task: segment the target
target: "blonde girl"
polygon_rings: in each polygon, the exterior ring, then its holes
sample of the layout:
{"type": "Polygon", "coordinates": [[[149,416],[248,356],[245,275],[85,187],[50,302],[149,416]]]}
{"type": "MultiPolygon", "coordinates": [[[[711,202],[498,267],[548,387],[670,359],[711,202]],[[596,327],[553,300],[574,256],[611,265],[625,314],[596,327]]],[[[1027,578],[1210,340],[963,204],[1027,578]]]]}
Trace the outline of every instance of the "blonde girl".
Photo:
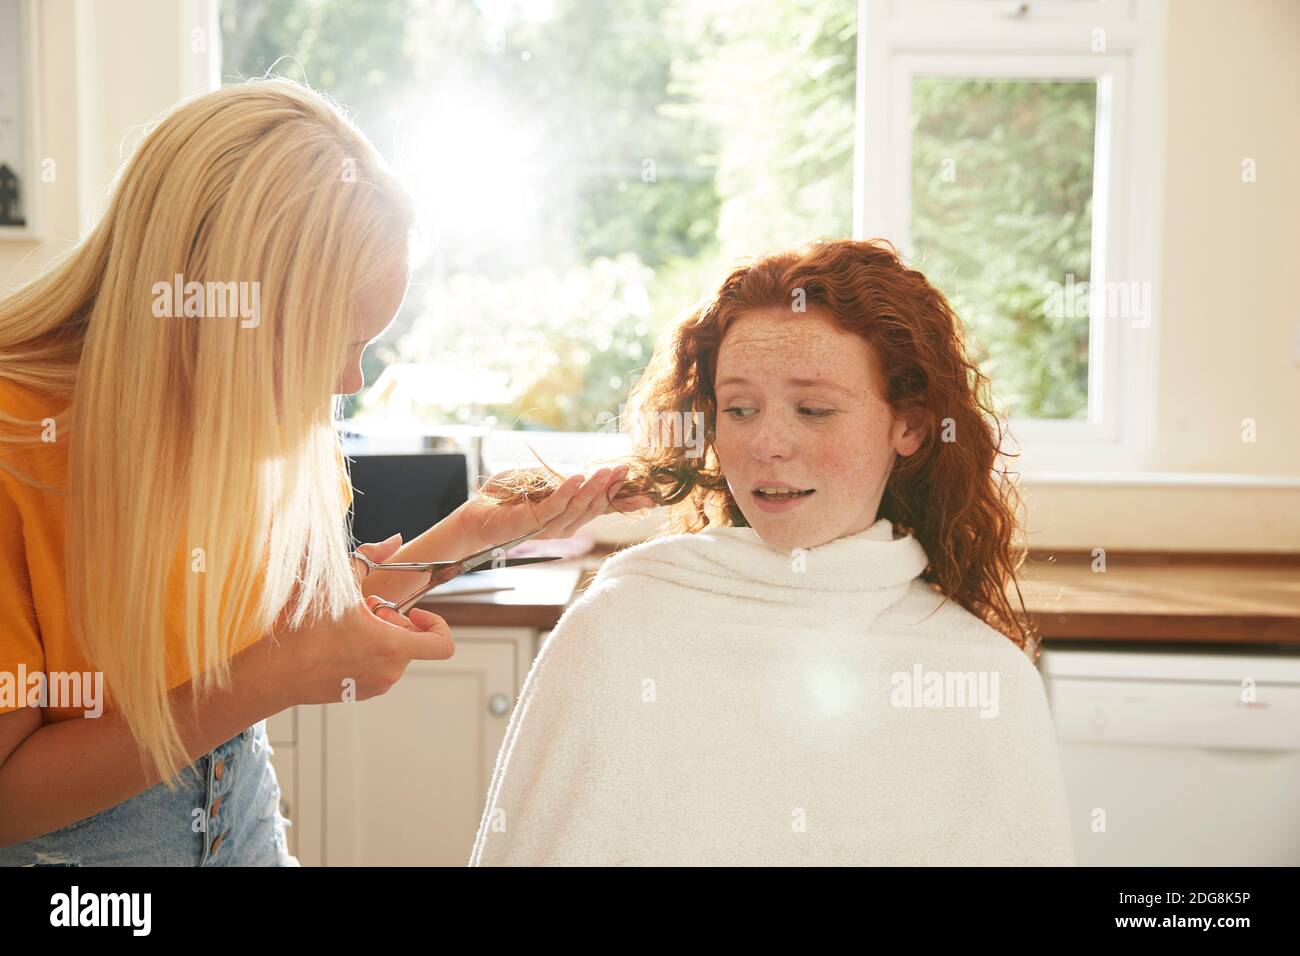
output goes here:
{"type": "MultiPolygon", "coordinates": [[[[454,642],[443,619],[417,608],[406,617],[373,605],[395,587],[382,573],[358,584],[346,536],[347,478],[335,427],[336,395],[358,391],[362,350],[388,325],[405,295],[412,214],[404,194],[371,145],[333,105],[308,89],[285,80],[264,80],[211,92],[179,106],[150,132],[124,169],[103,219],[68,257],[0,302],[0,864],[290,864],[263,720],[291,705],[338,702],[352,686],[358,700],[385,693],[412,659],[448,659],[454,642]]],[[[473,500],[416,539],[362,546],[376,560],[435,560],[462,555],[547,523],[546,537],[562,536],[608,508],[624,472],[611,469],[573,478],[538,507],[495,509],[473,500]]]]}

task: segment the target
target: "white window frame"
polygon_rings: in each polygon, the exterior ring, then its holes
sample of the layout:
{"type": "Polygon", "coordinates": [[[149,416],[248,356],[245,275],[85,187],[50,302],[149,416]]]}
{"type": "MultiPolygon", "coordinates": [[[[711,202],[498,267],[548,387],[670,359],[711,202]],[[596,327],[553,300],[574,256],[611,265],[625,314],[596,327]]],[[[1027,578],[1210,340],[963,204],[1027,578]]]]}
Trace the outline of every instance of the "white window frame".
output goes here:
{"type": "Polygon", "coordinates": [[[911,204],[911,90],[913,76],[935,75],[960,77],[1089,78],[1099,83],[1093,206],[1092,286],[1099,289],[1106,280],[1147,282],[1149,315],[1140,323],[1117,317],[1097,320],[1098,295],[1092,295],[1089,342],[1089,413],[1086,421],[1010,418],[1008,451],[1021,452],[1004,463],[1018,473],[1145,471],[1150,467],[1155,416],[1165,104],[1164,87],[1165,0],[1026,0],[1020,3],[983,0],[859,0],[857,120],[854,236],[890,238],[909,259],[911,204]],[[1091,52],[1096,30],[1104,31],[1105,52],[1091,52]]]}
{"type": "Polygon", "coordinates": [[[221,86],[221,53],[220,0],[180,0],[178,10],[178,27],[177,64],[181,97],[186,98],[217,89],[221,86]]]}

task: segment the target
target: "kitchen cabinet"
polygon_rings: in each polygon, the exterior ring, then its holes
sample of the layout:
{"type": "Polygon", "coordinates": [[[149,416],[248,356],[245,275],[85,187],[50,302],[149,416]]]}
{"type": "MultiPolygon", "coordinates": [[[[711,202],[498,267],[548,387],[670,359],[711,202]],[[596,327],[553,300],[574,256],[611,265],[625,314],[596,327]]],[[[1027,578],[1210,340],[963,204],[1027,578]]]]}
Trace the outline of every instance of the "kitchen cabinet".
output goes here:
{"type": "Polygon", "coordinates": [[[431,865],[461,866],[467,864],[498,753],[525,675],[546,632],[522,627],[457,627],[455,656],[449,661],[412,661],[402,679],[386,694],[364,701],[292,708],[267,723],[282,791],[282,811],[290,822],[290,848],[304,865],[351,865],[374,866],[431,865]]]}
{"type": "Polygon", "coordinates": [[[1134,652],[1112,642],[1101,649],[1048,647],[1040,663],[1058,738],[1078,864],[1082,866],[1300,866],[1300,654],[1134,652]]]}

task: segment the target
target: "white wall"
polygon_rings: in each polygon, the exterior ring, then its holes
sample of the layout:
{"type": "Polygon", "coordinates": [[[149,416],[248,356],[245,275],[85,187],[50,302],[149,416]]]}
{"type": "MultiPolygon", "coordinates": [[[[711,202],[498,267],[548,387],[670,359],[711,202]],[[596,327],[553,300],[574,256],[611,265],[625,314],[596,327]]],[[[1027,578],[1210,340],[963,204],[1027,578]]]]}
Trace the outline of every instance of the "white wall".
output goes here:
{"type": "Polygon", "coordinates": [[[16,285],[40,269],[50,258],[69,248],[94,220],[123,161],[147,125],[195,89],[195,68],[206,66],[207,56],[193,51],[192,23],[188,19],[202,7],[184,0],[41,0],[33,5],[36,15],[39,112],[38,161],[54,160],[54,179],[48,183],[30,177],[26,188],[39,190],[41,242],[0,240],[0,287],[16,285]]]}
{"type": "Polygon", "coordinates": [[[1168,6],[1166,163],[1163,230],[1162,307],[1158,362],[1158,402],[1152,467],[1168,472],[1231,473],[1257,477],[1262,484],[1213,487],[1181,485],[1089,488],[1040,484],[1028,488],[1031,542],[1046,546],[1300,551],[1300,487],[1268,486],[1268,476],[1290,476],[1300,486],[1300,192],[1294,169],[1300,150],[1300,4],[1292,0],[1243,0],[1229,5],[1210,0],[1176,0],[1168,6]],[[1255,160],[1257,182],[1242,182],[1242,160],[1255,160]],[[1243,419],[1255,421],[1256,441],[1242,441],[1243,419]]]}
{"type": "Polygon", "coordinates": [[[1300,4],[1292,0],[1249,0],[1230,7],[1200,0],[1170,4],[1170,83],[1165,228],[1165,341],[1160,357],[1162,427],[1155,450],[1166,468],[1282,474],[1300,472],[1300,209],[1300,187],[1295,164],[1300,151],[1300,4]],[[1259,437],[1254,445],[1240,442],[1241,420],[1255,418],[1259,437]],[[1242,162],[1255,160],[1257,182],[1242,182],[1242,162]]]}

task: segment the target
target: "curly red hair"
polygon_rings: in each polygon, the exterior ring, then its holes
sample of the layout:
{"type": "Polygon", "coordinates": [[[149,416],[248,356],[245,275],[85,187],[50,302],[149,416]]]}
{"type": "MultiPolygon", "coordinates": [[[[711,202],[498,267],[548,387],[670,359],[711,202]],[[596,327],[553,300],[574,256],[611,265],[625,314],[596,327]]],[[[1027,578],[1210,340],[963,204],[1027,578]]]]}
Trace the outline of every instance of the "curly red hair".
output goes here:
{"type": "MultiPolygon", "coordinates": [[[[871,345],[885,383],[885,399],[896,411],[920,408],[926,437],[916,453],[896,458],[877,513],[920,541],[930,559],[921,579],[1007,637],[1037,662],[1038,635],[1020,594],[1017,573],[1026,555],[1016,543],[1020,498],[1005,469],[995,470],[1003,439],[1002,423],[992,410],[989,381],[966,355],[963,326],[946,299],[919,271],[907,267],[887,239],[821,241],[762,257],[733,271],[714,294],[681,320],[662,341],[631,395],[632,418],[673,413],[688,421],[700,415],[705,425],[702,448],[653,440],[638,442],[619,498],[645,494],[671,510],[667,533],[697,532],[712,524],[747,526],[721,470],[714,447],[717,408],[713,387],[720,345],[730,323],[747,312],[789,309],[798,297],[871,345]],[[1007,590],[1013,586],[1020,608],[1013,607],[1007,590]]],[[[489,493],[503,503],[546,496],[556,483],[535,471],[517,481],[495,486],[489,493]]]]}

